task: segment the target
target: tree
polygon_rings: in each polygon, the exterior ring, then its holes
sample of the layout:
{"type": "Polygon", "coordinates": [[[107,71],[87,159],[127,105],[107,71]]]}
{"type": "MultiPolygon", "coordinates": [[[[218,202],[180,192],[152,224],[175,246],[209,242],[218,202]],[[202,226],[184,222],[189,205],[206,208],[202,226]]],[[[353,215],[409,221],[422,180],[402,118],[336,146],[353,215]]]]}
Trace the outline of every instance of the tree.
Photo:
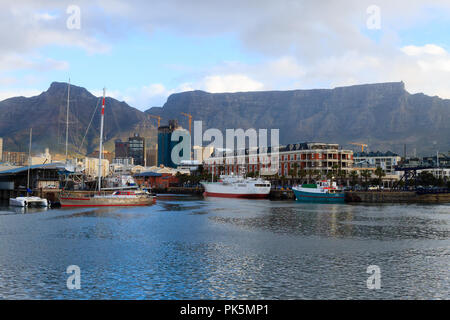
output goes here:
{"type": "Polygon", "coordinates": [[[322,176],[322,174],[319,170],[315,169],[313,170],[313,174],[314,176],[316,181],[321,180],[322,176]]]}
{"type": "Polygon", "coordinates": [[[333,180],[331,179],[335,176],[334,175],[332,171],[328,171],[326,174],[326,178],[329,180],[333,180]]]}
{"type": "Polygon", "coordinates": [[[359,177],[357,171],[353,171],[350,173],[351,183],[351,184],[353,188],[356,184],[358,177],[359,177]]]}
{"type": "Polygon", "coordinates": [[[306,170],[302,169],[299,170],[299,176],[302,183],[303,181],[307,175],[307,174],[306,170]]]}
{"type": "Polygon", "coordinates": [[[293,175],[291,175],[295,178],[299,177],[298,176],[299,170],[298,171],[299,167],[298,163],[294,163],[293,166],[293,175]]]}
{"type": "Polygon", "coordinates": [[[364,178],[365,184],[364,184],[367,189],[368,186],[368,182],[371,176],[372,176],[372,172],[371,174],[370,170],[364,170],[361,172],[361,176],[364,178]]]}
{"type": "Polygon", "coordinates": [[[381,167],[377,167],[375,171],[376,172],[374,172],[378,179],[377,178],[378,182],[378,185],[381,186],[382,182],[382,177],[386,176],[386,174],[382,168],[381,167]]]}
{"type": "Polygon", "coordinates": [[[340,169],[339,168],[337,175],[339,177],[341,184],[344,184],[345,179],[346,181],[347,175],[347,171],[340,169]]]}

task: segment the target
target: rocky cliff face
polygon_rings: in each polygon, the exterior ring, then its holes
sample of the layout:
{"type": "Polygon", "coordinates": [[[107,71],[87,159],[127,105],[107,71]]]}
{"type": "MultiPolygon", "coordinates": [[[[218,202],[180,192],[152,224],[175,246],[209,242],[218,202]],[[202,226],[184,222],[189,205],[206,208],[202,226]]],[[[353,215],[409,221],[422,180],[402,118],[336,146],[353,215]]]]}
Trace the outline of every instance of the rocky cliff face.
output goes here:
{"type": "Polygon", "coordinates": [[[162,108],[151,108],[145,112],[161,116],[166,120],[174,118],[180,119],[183,126],[187,128],[187,122],[180,112],[191,113],[195,120],[203,120],[205,128],[217,128],[223,130],[227,128],[280,128],[280,143],[284,144],[308,141],[333,142],[348,147],[350,142],[361,142],[368,143],[371,150],[391,150],[403,154],[403,146],[405,142],[410,153],[415,148],[418,154],[434,153],[438,149],[444,151],[450,150],[450,100],[418,94],[411,95],[405,89],[403,82],[351,86],[332,89],[231,93],[219,93],[215,94],[199,91],[186,92],[171,95],[162,108]]]}
{"type": "MultiPolygon", "coordinates": [[[[184,127],[188,127],[187,119],[180,112],[192,113],[194,120],[204,120],[204,129],[217,128],[223,131],[228,128],[255,128],[280,129],[280,142],[284,144],[311,141],[339,143],[345,147],[351,142],[368,143],[371,150],[390,150],[402,154],[405,142],[409,153],[415,148],[418,154],[433,154],[437,151],[450,151],[450,100],[418,94],[408,94],[402,82],[352,86],[330,89],[227,93],[213,94],[201,91],[184,92],[171,95],[163,107],[154,107],[144,113],[124,103],[111,98],[106,98],[105,129],[106,150],[114,150],[113,141],[117,138],[126,139],[136,131],[146,138],[150,144],[156,141],[156,119],[149,118],[149,114],[162,115],[164,125],[170,119],[178,119],[184,127]]],[[[37,96],[29,98],[15,97],[0,102],[0,137],[4,137],[4,149],[11,151],[28,151],[29,128],[33,126],[33,150],[41,153],[46,146],[53,151],[63,152],[65,147],[65,134],[67,83],[53,82],[48,90],[37,96]]],[[[89,153],[98,148],[100,100],[83,88],[71,85],[69,141],[71,151],[77,150],[80,146],[96,106],[99,105],[81,148],[81,153],[89,153]]]]}
{"type": "MultiPolygon", "coordinates": [[[[67,93],[67,83],[53,82],[48,90],[37,96],[28,98],[22,97],[11,98],[0,102],[0,135],[4,140],[4,149],[12,151],[28,151],[29,129],[33,127],[33,151],[42,152],[44,147],[49,147],[52,152],[65,150],[65,132],[67,93]]],[[[89,153],[98,148],[101,103],[100,99],[81,87],[70,85],[69,140],[71,153],[79,149],[85,133],[85,139],[81,148],[82,153],[89,153]],[[88,131],[86,130],[93,116],[92,122],[88,131]],[[93,113],[98,103],[97,112],[93,113]]],[[[117,138],[126,139],[136,131],[144,136],[154,136],[156,129],[147,115],[123,102],[110,98],[106,98],[105,124],[104,135],[107,150],[113,151],[113,141],[117,138]]]]}

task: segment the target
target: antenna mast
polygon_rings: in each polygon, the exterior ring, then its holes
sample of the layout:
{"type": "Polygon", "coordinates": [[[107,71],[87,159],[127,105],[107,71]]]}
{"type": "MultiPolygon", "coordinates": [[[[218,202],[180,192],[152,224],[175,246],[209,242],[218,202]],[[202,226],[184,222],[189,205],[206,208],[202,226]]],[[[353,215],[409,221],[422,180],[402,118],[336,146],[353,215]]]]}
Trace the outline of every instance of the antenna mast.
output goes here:
{"type": "Polygon", "coordinates": [[[103,92],[102,106],[101,113],[101,117],[100,136],[99,157],[98,176],[98,190],[100,193],[101,189],[101,178],[102,158],[102,151],[103,145],[102,147],[104,119],[105,98],[105,89],[104,87],[103,92]]]}
{"type": "Polygon", "coordinates": [[[68,86],[67,103],[66,120],[66,134],[65,151],[65,156],[66,162],[67,164],[68,156],[68,136],[69,118],[69,105],[70,87],[70,77],[69,79],[68,86]]]}

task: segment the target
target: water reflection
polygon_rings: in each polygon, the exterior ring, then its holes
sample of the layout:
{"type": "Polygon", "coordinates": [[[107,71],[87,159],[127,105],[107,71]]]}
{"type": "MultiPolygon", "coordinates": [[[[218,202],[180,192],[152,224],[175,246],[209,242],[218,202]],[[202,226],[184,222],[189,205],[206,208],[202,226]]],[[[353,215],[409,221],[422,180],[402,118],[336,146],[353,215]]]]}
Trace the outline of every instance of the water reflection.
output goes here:
{"type": "Polygon", "coordinates": [[[0,298],[89,299],[301,299],[394,299],[449,299],[450,229],[450,205],[434,206],[377,206],[280,202],[177,196],[160,197],[154,206],[139,208],[82,208],[33,211],[33,214],[17,214],[9,208],[0,208],[0,298]],[[72,264],[80,265],[83,276],[81,291],[69,291],[66,287],[66,267],[72,264]],[[383,275],[382,290],[370,291],[365,286],[367,278],[366,267],[372,264],[379,264],[383,275]]]}

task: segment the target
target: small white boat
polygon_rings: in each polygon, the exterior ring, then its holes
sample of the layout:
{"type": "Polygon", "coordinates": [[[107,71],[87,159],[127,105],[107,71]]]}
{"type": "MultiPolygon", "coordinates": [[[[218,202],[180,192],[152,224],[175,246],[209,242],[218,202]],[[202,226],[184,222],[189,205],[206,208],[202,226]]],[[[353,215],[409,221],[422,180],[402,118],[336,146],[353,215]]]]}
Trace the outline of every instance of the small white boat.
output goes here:
{"type": "Polygon", "coordinates": [[[11,198],[9,200],[9,204],[10,206],[23,207],[48,207],[48,203],[47,199],[44,199],[39,197],[35,197],[23,196],[25,197],[21,197],[11,198]]]}
{"type": "Polygon", "coordinates": [[[39,197],[28,196],[28,194],[32,192],[29,188],[30,188],[30,173],[31,157],[32,135],[32,128],[30,128],[30,132],[29,155],[28,160],[27,183],[27,196],[18,197],[9,199],[9,204],[10,206],[21,207],[48,207],[49,204],[47,200],[39,197]]]}

